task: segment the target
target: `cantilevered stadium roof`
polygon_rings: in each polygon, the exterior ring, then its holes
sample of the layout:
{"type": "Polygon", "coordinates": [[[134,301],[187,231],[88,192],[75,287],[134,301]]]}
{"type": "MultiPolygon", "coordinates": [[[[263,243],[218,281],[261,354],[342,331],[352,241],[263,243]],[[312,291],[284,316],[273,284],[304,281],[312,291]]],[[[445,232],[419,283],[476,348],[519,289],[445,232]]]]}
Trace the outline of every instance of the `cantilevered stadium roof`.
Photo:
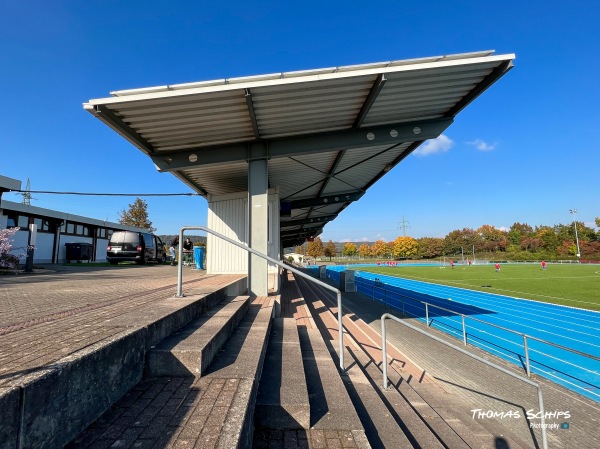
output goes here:
{"type": "Polygon", "coordinates": [[[91,100],[84,107],[150,157],[160,171],[172,173],[197,192],[206,197],[248,190],[247,166],[257,148],[268,155],[269,186],[278,188],[282,204],[281,231],[284,246],[292,246],[321,233],[324,226],[424,141],[439,136],[453,121],[456,115],[511,68],[514,54],[496,55],[491,51],[435,57],[208,81],[111,92],[111,97],[91,100]]]}

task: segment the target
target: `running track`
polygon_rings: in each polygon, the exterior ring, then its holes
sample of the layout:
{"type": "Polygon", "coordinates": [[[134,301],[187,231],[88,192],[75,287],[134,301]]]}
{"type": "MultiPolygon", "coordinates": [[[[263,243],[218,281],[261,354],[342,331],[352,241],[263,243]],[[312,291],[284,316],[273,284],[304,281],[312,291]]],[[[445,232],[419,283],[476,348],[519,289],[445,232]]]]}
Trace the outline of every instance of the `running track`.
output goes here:
{"type": "MultiPolygon", "coordinates": [[[[524,368],[525,360],[522,333],[596,356],[600,358],[600,313],[592,311],[452,287],[360,271],[360,267],[353,266],[358,292],[399,310],[425,322],[425,305],[414,300],[423,301],[519,332],[515,334],[466,318],[467,339],[469,343],[510,361],[524,368]]],[[[600,403],[600,361],[586,357],[540,342],[528,339],[531,372],[554,381],[600,403]]],[[[462,341],[462,317],[429,306],[429,317],[431,326],[449,333],[462,341]]],[[[347,267],[327,267],[327,278],[339,283],[340,273],[347,267]]]]}

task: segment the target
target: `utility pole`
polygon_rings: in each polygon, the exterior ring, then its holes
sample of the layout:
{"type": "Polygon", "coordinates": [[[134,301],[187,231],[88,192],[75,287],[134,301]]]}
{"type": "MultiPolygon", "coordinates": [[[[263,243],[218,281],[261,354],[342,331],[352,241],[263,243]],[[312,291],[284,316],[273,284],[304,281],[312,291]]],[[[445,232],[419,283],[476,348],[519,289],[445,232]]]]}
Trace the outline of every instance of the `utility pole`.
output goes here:
{"type": "Polygon", "coordinates": [[[410,226],[408,221],[404,219],[404,215],[399,223],[398,229],[402,229],[403,235],[406,236],[406,229],[412,227],[410,226]]]}
{"type": "Polygon", "coordinates": [[[27,180],[25,192],[21,193],[21,194],[23,198],[22,204],[30,206],[32,197],[30,191],[30,180],[28,177],[27,180]]]}

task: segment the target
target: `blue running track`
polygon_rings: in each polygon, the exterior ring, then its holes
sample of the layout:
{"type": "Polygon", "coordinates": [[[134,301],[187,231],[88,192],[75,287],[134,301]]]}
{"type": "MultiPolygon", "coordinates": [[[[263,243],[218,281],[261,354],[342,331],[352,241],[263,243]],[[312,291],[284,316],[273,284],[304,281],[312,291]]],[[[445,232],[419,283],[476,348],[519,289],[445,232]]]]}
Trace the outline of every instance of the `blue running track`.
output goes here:
{"type": "MultiPolygon", "coordinates": [[[[353,267],[358,292],[394,308],[408,316],[413,316],[425,322],[425,305],[417,301],[424,301],[466,315],[467,342],[525,368],[525,356],[522,333],[600,358],[600,313],[592,311],[452,287],[360,271],[360,267],[353,267]],[[518,332],[513,333],[473,320],[469,316],[518,332]]],[[[600,403],[600,361],[580,355],[537,341],[528,339],[531,372],[551,380],[600,403]]],[[[461,316],[429,306],[429,317],[431,326],[455,336],[462,341],[463,337],[461,316]]],[[[327,277],[339,283],[340,273],[347,267],[327,267],[327,277]]]]}

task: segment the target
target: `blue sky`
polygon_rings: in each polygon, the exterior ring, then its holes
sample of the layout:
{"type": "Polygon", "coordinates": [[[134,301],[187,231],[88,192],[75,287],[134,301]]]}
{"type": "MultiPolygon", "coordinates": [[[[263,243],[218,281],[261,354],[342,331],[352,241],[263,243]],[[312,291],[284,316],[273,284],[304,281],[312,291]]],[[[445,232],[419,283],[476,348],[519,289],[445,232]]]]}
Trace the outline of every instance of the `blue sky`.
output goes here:
{"type": "MultiPolygon", "coordinates": [[[[456,121],[439,140],[421,146],[422,154],[410,155],[324,229],[322,239],[339,241],[390,240],[401,234],[400,221],[408,221],[407,234],[416,237],[444,235],[457,228],[482,226],[508,227],[516,221],[534,225],[568,223],[572,219],[568,209],[578,208],[577,219],[593,227],[594,217],[600,216],[599,188],[600,72],[600,3],[593,1],[532,1],[528,2],[436,1],[306,1],[302,2],[262,1],[205,2],[197,1],[91,1],[0,0],[0,175],[31,182],[31,190],[131,193],[189,192],[188,188],[170,174],[159,174],[146,156],[81,108],[84,101],[108,96],[109,91],[251,75],[495,49],[497,54],[516,53],[515,68],[457,116],[456,121]]],[[[150,218],[160,234],[174,233],[183,225],[206,225],[207,205],[202,197],[147,198],[150,218]]],[[[38,194],[32,205],[113,221],[135,198],[61,196],[38,194]]],[[[4,194],[4,200],[22,201],[17,194],[4,194]]]]}

